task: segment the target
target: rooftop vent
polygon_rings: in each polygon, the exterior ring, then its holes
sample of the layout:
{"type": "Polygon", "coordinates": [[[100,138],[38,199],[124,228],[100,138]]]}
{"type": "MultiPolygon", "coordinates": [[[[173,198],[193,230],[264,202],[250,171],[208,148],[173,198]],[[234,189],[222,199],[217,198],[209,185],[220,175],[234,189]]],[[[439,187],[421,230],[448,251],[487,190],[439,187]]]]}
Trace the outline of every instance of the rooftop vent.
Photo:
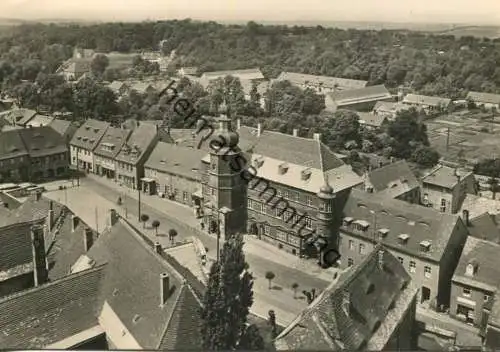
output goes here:
{"type": "Polygon", "coordinates": [[[119,291],[116,287],[113,291],[112,295],[114,296],[118,296],[117,295],[119,291]]]}
{"type": "Polygon", "coordinates": [[[474,259],[469,262],[469,263],[466,267],[466,275],[470,276],[474,276],[477,272],[478,268],[478,264],[476,260],[474,259]]]}
{"type": "Polygon", "coordinates": [[[91,127],[87,126],[84,128],[88,131],[91,129],[89,128],[91,127]]]}
{"type": "Polygon", "coordinates": [[[354,219],[351,217],[347,217],[343,219],[344,226],[346,226],[350,225],[353,221],[354,219]]]}
{"type": "Polygon", "coordinates": [[[17,147],[11,147],[10,152],[15,152],[19,150],[17,147]]]}
{"type": "Polygon", "coordinates": [[[430,250],[431,244],[429,241],[425,240],[423,241],[421,241],[420,244],[421,251],[426,252],[428,252],[430,250]]]}
{"type": "Polygon", "coordinates": [[[100,132],[99,131],[99,129],[95,128],[94,131],[96,133],[100,132]]]}
{"type": "Polygon", "coordinates": [[[134,315],[133,319],[133,323],[137,323],[140,319],[141,318],[140,315],[136,314],[137,315],[134,315]]]}
{"type": "Polygon", "coordinates": [[[163,164],[167,162],[163,159],[161,159],[160,162],[161,163],[163,164]]]}
{"type": "Polygon", "coordinates": [[[309,180],[312,173],[310,169],[306,169],[306,170],[301,171],[301,180],[305,181],[309,180]]]}
{"type": "Polygon", "coordinates": [[[380,236],[380,237],[385,238],[389,232],[389,229],[383,228],[381,229],[379,229],[378,232],[380,236]]]}
{"type": "Polygon", "coordinates": [[[284,163],[279,165],[279,174],[281,175],[285,174],[288,170],[289,167],[288,164],[284,163]]]}
{"type": "Polygon", "coordinates": [[[399,243],[402,244],[406,244],[408,240],[411,237],[407,234],[400,234],[398,237],[399,243]]]}
{"type": "Polygon", "coordinates": [[[411,226],[415,226],[415,221],[408,221],[408,225],[411,226]]]}

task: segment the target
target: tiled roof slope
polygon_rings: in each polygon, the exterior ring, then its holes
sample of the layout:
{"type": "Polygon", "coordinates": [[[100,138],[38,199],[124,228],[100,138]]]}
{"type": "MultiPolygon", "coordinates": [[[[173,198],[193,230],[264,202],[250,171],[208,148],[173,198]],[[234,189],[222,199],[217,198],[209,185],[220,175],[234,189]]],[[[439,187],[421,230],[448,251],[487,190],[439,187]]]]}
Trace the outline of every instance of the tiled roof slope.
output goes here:
{"type": "Polygon", "coordinates": [[[19,130],[9,130],[11,131],[0,132],[0,160],[23,156],[28,154],[26,147],[19,133],[19,130]]]}
{"type": "Polygon", "coordinates": [[[380,241],[387,247],[429,260],[438,261],[440,260],[448,244],[451,235],[462,220],[456,215],[437,212],[433,209],[411,204],[395,199],[388,199],[377,194],[367,193],[353,188],[343,211],[344,219],[349,218],[353,219],[351,225],[343,224],[341,228],[343,232],[352,233],[373,242],[373,232],[371,226],[374,226],[374,215],[371,211],[376,213],[376,230],[387,229],[390,231],[380,241]],[[352,224],[356,221],[362,221],[369,224],[369,229],[363,232],[352,230],[352,224]],[[431,245],[427,253],[421,250],[421,241],[428,241],[431,245]],[[400,244],[399,235],[409,235],[406,244],[400,244]]]}
{"type": "Polygon", "coordinates": [[[276,349],[281,350],[382,350],[387,344],[402,318],[411,307],[418,290],[411,282],[411,278],[396,258],[381,246],[377,246],[373,252],[362,262],[340,277],[338,281],[329,285],[314,302],[299,315],[276,339],[276,349]],[[379,251],[382,251],[383,264],[379,265],[379,251]],[[344,306],[343,301],[347,295],[350,302],[344,306]]]}
{"type": "Polygon", "coordinates": [[[100,141],[94,151],[95,155],[104,156],[104,157],[113,158],[119,153],[122,147],[125,143],[127,139],[131,132],[131,130],[113,127],[109,127],[100,141]],[[109,151],[104,147],[108,145],[113,147],[113,151],[109,151]]]}
{"type": "Polygon", "coordinates": [[[89,119],[77,130],[72,139],[70,143],[72,145],[86,150],[93,151],[96,147],[110,125],[109,123],[92,119],[89,119]]]}
{"type": "Polygon", "coordinates": [[[458,264],[453,277],[453,281],[459,282],[476,287],[482,287],[489,291],[493,291],[500,287],[500,245],[496,244],[469,236],[464,247],[458,264]],[[472,264],[477,265],[476,271],[472,277],[466,274],[466,266],[472,263],[472,264]]]}
{"type": "Polygon", "coordinates": [[[448,166],[442,165],[438,165],[429,173],[422,178],[422,182],[425,183],[447,188],[452,190],[459,182],[460,178],[464,178],[469,176],[473,172],[463,172],[454,168],[448,166]]]}
{"type": "Polygon", "coordinates": [[[340,106],[350,104],[356,103],[364,101],[372,101],[386,99],[390,99],[392,96],[388,90],[386,89],[384,85],[376,85],[357,89],[340,91],[336,92],[327,93],[328,96],[340,106]]]}
{"type": "Polygon", "coordinates": [[[365,87],[368,82],[367,81],[342,78],[325,76],[321,76],[298,73],[288,72],[282,72],[277,78],[276,80],[281,81],[287,80],[294,84],[299,85],[308,84],[313,85],[317,85],[329,89],[335,89],[344,90],[357,89],[365,87]]]}
{"type": "Polygon", "coordinates": [[[151,124],[147,124],[141,123],[137,128],[133,130],[128,139],[124,144],[122,148],[116,157],[116,160],[125,162],[135,164],[141,161],[147,150],[150,146],[155,140],[157,136],[157,126],[151,124]]]}
{"type": "Polygon", "coordinates": [[[495,216],[488,213],[484,213],[469,220],[468,229],[470,236],[480,239],[488,241],[494,243],[500,243],[500,230],[496,221],[495,216]]]}
{"type": "Polygon", "coordinates": [[[40,349],[97,325],[97,313],[102,305],[99,299],[99,288],[103,281],[105,266],[96,268],[72,275],[60,280],[10,296],[0,300],[0,311],[2,315],[0,322],[0,347],[14,349],[40,349]]]}
{"type": "Polygon", "coordinates": [[[66,138],[71,138],[73,133],[76,132],[77,128],[71,121],[69,121],[58,119],[54,119],[49,125],[49,126],[62,136],[66,138]]]}
{"type": "Polygon", "coordinates": [[[482,103],[500,104],[500,94],[495,94],[479,92],[474,92],[472,91],[468,93],[467,98],[468,99],[470,99],[475,102],[482,103]]]}
{"type": "Polygon", "coordinates": [[[33,259],[30,232],[30,224],[18,224],[8,228],[0,228],[0,272],[5,272],[18,266],[31,263],[33,259]]]}
{"type": "Polygon", "coordinates": [[[388,188],[391,188],[400,184],[401,183],[406,183],[409,188],[418,187],[419,183],[416,177],[406,161],[402,160],[387,165],[372,171],[368,174],[368,178],[374,189],[374,191],[379,192],[388,188]]]}
{"type": "Polygon", "coordinates": [[[49,126],[44,126],[40,127],[26,128],[18,131],[31,157],[41,157],[47,155],[57,154],[66,152],[67,150],[66,142],[62,136],[49,126]]]}
{"type": "MultiPolygon", "coordinates": [[[[147,349],[157,349],[163,343],[165,334],[171,333],[170,327],[181,331],[195,327],[200,318],[193,313],[199,305],[197,301],[191,299],[186,291],[190,289],[181,275],[150,248],[145,243],[126,223],[121,220],[109,232],[104,233],[88,253],[88,257],[99,263],[106,262],[108,267],[107,274],[102,286],[102,293],[108,303],[142,348],[147,349]],[[170,276],[171,295],[164,306],[160,308],[160,273],[168,272],[170,276]],[[134,324],[133,320],[137,314],[140,319],[134,324]],[[180,313],[175,313],[178,308],[180,313]],[[196,307],[191,306],[196,303],[196,307]]],[[[200,341],[199,338],[191,341],[179,337],[179,344],[176,343],[176,349],[181,348],[183,343],[189,348],[196,342],[200,341]]]]}
{"type": "Polygon", "coordinates": [[[404,97],[403,102],[404,103],[409,104],[426,105],[436,107],[441,106],[446,107],[451,103],[451,99],[438,97],[419,95],[413,94],[409,94],[404,97]]]}
{"type": "Polygon", "coordinates": [[[156,146],[145,164],[145,168],[151,168],[156,170],[175,174],[190,178],[193,178],[201,180],[201,175],[202,171],[201,166],[201,159],[206,155],[206,151],[183,147],[168,143],[159,142],[156,146]]]}

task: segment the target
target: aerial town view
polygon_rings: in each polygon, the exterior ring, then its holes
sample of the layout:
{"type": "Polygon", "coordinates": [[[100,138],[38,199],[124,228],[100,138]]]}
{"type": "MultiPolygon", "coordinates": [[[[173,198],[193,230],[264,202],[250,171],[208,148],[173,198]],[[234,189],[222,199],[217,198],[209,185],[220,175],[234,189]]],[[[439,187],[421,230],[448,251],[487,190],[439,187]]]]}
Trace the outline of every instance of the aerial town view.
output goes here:
{"type": "Polygon", "coordinates": [[[350,4],[332,0],[247,2],[232,0],[175,2],[151,0],[118,2],[110,0],[0,0],[0,350],[52,350],[303,351],[494,351],[500,348],[500,89],[500,2],[459,0],[454,5],[428,0],[409,3],[393,0],[355,0],[350,4]]]}

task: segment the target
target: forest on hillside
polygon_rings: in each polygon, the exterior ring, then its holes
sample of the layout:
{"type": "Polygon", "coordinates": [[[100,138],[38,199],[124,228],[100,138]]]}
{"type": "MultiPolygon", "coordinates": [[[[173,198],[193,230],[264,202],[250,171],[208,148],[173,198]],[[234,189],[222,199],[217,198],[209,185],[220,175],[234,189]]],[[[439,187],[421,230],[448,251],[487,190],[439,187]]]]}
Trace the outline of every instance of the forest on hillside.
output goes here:
{"type": "MultiPolygon", "coordinates": [[[[253,22],[243,25],[223,25],[213,22],[197,22],[190,20],[134,23],[111,23],[87,26],[43,24],[17,26],[7,35],[0,38],[0,81],[6,62],[30,72],[21,65],[38,61],[50,45],[60,45],[58,61],[68,57],[75,46],[94,49],[101,52],[134,52],[157,49],[160,41],[165,39],[162,50],[166,54],[176,50],[176,58],[172,63],[171,70],[183,66],[198,66],[201,72],[259,67],[268,78],[274,78],[282,71],[289,71],[366,80],[371,84],[386,84],[390,89],[403,85],[419,93],[457,98],[464,96],[468,90],[500,93],[500,39],[476,38],[471,36],[458,38],[451,35],[433,35],[417,32],[394,30],[371,31],[367,30],[345,30],[332,28],[310,27],[263,26],[253,22]]],[[[52,70],[55,64],[44,66],[45,70],[52,70]]]]}

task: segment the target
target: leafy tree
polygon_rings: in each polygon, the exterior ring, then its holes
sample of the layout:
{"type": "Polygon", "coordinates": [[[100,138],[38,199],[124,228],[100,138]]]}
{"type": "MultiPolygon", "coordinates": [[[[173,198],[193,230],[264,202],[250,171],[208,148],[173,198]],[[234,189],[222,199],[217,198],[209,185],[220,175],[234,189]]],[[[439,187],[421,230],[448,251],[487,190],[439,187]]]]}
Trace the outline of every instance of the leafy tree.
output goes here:
{"type": "Polygon", "coordinates": [[[269,289],[273,288],[272,287],[272,281],[275,277],[275,274],[271,271],[267,271],[265,275],[265,277],[269,282],[269,289]]]}
{"type": "Polygon", "coordinates": [[[145,228],[146,224],[146,223],[149,219],[149,215],[148,215],[144,213],[142,215],[141,213],[140,219],[143,224],[143,228],[145,228]]]}
{"type": "Polygon", "coordinates": [[[220,257],[220,261],[213,264],[211,268],[201,314],[202,325],[201,329],[203,349],[210,350],[263,349],[263,341],[258,336],[258,329],[247,327],[247,319],[253,300],[253,277],[248,271],[248,265],[245,260],[245,256],[243,252],[243,240],[241,234],[231,238],[224,243],[220,257]]]}
{"type": "Polygon", "coordinates": [[[493,177],[499,177],[500,173],[500,159],[496,158],[492,159],[485,159],[481,160],[478,164],[475,165],[474,169],[474,173],[481,175],[493,177]]]}
{"type": "Polygon", "coordinates": [[[102,76],[104,73],[109,64],[109,60],[107,56],[102,54],[98,54],[92,59],[91,64],[91,71],[94,75],[98,76],[102,76]]]}
{"type": "Polygon", "coordinates": [[[296,298],[297,290],[299,286],[299,284],[297,283],[293,283],[292,286],[291,286],[294,292],[294,298],[296,298]]]}
{"type": "Polygon", "coordinates": [[[158,229],[160,225],[160,222],[158,220],[154,220],[151,225],[152,225],[152,226],[155,230],[155,235],[158,236],[158,229]]]}
{"type": "Polygon", "coordinates": [[[225,101],[229,112],[232,116],[234,116],[242,112],[246,103],[243,88],[239,79],[232,76],[226,76],[226,77],[217,79],[211,82],[210,83],[208,88],[212,112],[218,114],[217,108],[225,101]]]}
{"type": "Polygon", "coordinates": [[[421,146],[415,150],[415,151],[412,155],[411,160],[426,168],[430,168],[434,166],[439,162],[440,156],[438,152],[432,148],[427,146],[421,146]]]}
{"type": "Polygon", "coordinates": [[[272,331],[272,336],[274,339],[277,335],[277,328],[276,315],[274,311],[275,310],[269,310],[268,315],[268,323],[271,327],[272,331]]]}
{"type": "Polygon", "coordinates": [[[175,238],[178,234],[176,230],[174,229],[170,229],[168,233],[169,237],[169,239],[172,243],[174,242],[175,238]]]}
{"type": "Polygon", "coordinates": [[[490,189],[492,193],[492,199],[496,199],[496,193],[500,190],[498,178],[492,177],[488,179],[488,184],[490,185],[490,189]]]}
{"type": "Polygon", "coordinates": [[[118,106],[116,103],[116,96],[110,89],[101,85],[91,78],[85,78],[76,84],[73,96],[75,109],[75,114],[80,117],[87,118],[92,118],[107,121],[118,112],[118,106]]]}
{"type": "Polygon", "coordinates": [[[429,144],[426,125],[420,121],[420,117],[418,111],[415,109],[411,109],[398,112],[395,120],[391,122],[388,127],[388,134],[392,139],[392,148],[393,156],[400,158],[409,159],[411,156],[414,150],[420,146],[429,146],[429,144]]]}
{"type": "Polygon", "coordinates": [[[347,143],[353,141],[357,146],[361,141],[361,137],[359,131],[360,128],[359,123],[359,117],[355,112],[348,110],[340,110],[335,113],[335,118],[333,119],[326,120],[320,128],[322,133],[322,139],[327,145],[334,149],[343,149],[347,143]]]}

